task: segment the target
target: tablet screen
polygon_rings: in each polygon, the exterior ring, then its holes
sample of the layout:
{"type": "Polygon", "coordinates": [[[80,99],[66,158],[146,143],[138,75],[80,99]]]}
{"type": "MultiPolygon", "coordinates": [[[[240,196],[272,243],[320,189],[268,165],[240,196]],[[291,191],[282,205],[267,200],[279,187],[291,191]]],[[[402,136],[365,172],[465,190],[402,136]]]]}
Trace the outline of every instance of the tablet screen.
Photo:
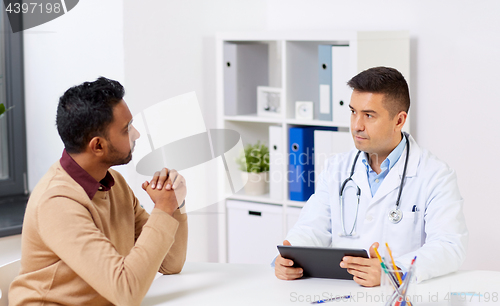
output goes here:
{"type": "Polygon", "coordinates": [[[279,245],[278,249],[282,257],[293,260],[294,262],[294,267],[301,267],[304,272],[303,276],[306,277],[329,278],[338,279],[347,279],[352,280],[353,276],[346,271],[348,270],[339,266],[344,256],[349,256],[369,258],[366,250],[362,249],[331,248],[317,247],[284,246],[279,245]]]}

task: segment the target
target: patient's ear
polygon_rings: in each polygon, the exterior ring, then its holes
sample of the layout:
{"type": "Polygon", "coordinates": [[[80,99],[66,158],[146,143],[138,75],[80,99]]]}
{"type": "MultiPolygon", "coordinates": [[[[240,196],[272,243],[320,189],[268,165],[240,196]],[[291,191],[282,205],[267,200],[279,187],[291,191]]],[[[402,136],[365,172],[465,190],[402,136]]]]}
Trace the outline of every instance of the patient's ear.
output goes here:
{"type": "Polygon", "coordinates": [[[99,157],[104,155],[105,148],[107,147],[107,141],[103,137],[97,136],[91,139],[87,147],[90,152],[94,155],[99,157]]]}

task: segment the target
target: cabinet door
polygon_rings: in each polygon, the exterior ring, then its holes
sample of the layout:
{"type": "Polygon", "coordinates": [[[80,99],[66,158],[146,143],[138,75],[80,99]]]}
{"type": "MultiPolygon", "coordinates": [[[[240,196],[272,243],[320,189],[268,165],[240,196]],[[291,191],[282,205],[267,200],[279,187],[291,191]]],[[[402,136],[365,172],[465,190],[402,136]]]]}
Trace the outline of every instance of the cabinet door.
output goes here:
{"type": "Polygon", "coordinates": [[[226,203],[227,207],[228,237],[228,263],[237,263],[270,264],[274,258],[278,254],[277,245],[281,245],[283,240],[283,224],[282,219],[283,209],[281,205],[264,204],[242,201],[228,200],[226,203]]]}

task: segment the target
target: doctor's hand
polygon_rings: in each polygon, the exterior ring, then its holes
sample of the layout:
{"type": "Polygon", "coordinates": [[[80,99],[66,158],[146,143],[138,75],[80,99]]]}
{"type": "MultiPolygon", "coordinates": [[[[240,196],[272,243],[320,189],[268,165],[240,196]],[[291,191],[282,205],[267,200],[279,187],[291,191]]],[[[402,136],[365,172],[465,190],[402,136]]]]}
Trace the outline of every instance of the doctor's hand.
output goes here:
{"type": "Polygon", "coordinates": [[[378,248],[380,243],[376,242],[371,245],[369,252],[370,258],[354,257],[349,256],[345,256],[340,264],[341,268],[347,268],[347,272],[353,275],[353,280],[357,283],[363,286],[367,287],[380,286],[381,269],[380,262],[376,256],[374,249],[374,247],[378,248]]]}
{"type": "MultiPolygon", "coordinates": [[[[284,258],[280,255],[278,255],[275,261],[275,274],[278,279],[287,280],[293,280],[299,278],[303,276],[303,272],[302,268],[294,268],[293,265],[294,264],[292,260],[284,258]]],[[[289,241],[284,239],[283,244],[284,245],[291,245],[289,241]]]]}

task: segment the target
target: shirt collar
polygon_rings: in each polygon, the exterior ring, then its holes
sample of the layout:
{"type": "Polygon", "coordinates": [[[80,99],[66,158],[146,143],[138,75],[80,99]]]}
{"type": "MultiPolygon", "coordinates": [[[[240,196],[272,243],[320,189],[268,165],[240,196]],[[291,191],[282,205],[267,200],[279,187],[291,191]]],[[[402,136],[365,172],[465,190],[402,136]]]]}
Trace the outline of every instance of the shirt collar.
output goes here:
{"type": "Polygon", "coordinates": [[[87,172],[64,150],[61,158],[60,163],[63,169],[82,187],[89,197],[92,200],[98,190],[105,191],[109,191],[114,184],[114,179],[112,175],[107,171],[106,175],[99,183],[87,172]]]}
{"type": "MultiPolygon", "coordinates": [[[[406,138],[402,133],[402,139],[398,145],[387,157],[382,163],[381,166],[381,172],[392,169],[392,168],[399,159],[401,156],[406,145],[406,138]]],[[[373,171],[370,166],[367,160],[366,153],[365,155],[364,153],[362,162],[363,162],[367,169],[367,171],[373,171]]]]}

